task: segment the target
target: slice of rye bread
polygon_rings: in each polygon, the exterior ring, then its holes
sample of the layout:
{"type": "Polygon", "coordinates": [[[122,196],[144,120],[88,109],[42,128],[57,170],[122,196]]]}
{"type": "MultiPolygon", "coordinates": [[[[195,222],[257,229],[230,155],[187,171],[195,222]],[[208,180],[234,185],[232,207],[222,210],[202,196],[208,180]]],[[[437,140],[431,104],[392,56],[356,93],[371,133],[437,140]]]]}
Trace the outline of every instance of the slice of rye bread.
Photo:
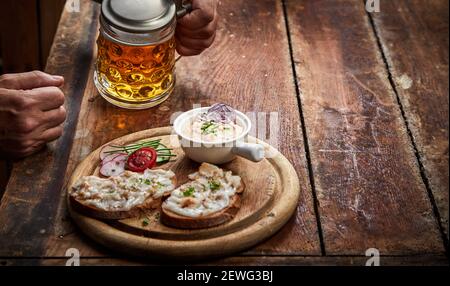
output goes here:
{"type": "MultiPolygon", "coordinates": [[[[166,225],[172,227],[184,229],[194,229],[207,228],[219,225],[224,223],[233,219],[236,214],[240,208],[241,204],[241,200],[240,196],[245,189],[245,185],[241,180],[241,185],[236,191],[235,195],[231,196],[230,203],[226,208],[206,216],[195,217],[189,217],[180,215],[168,210],[161,208],[160,217],[161,222],[166,225]]],[[[169,197],[170,196],[163,197],[163,201],[169,197]]]]}
{"type": "MultiPolygon", "coordinates": [[[[155,209],[161,207],[162,199],[170,194],[169,191],[162,196],[158,198],[154,198],[150,196],[145,200],[143,204],[138,205],[128,210],[107,210],[101,209],[91,205],[83,203],[82,201],[76,199],[69,193],[69,200],[71,205],[74,210],[80,213],[94,218],[106,220],[117,220],[129,218],[137,217],[146,211],[151,209],[155,209]]],[[[176,178],[173,176],[172,181],[173,185],[176,186],[176,178]]]]}

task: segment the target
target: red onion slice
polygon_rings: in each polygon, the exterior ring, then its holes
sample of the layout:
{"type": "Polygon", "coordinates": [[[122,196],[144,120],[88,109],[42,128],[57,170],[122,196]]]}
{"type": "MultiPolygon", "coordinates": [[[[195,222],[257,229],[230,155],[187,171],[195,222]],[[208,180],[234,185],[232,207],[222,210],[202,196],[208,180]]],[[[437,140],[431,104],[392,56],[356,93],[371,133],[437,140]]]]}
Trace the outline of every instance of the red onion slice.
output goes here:
{"type": "Polygon", "coordinates": [[[111,160],[101,165],[100,172],[101,174],[106,177],[117,176],[121,174],[125,171],[125,167],[127,158],[127,155],[123,154],[118,156],[117,156],[111,160]]]}
{"type": "Polygon", "coordinates": [[[216,103],[210,107],[204,116],[204,119],[208,121],[211,120],[215,122],[225,123],[234,122],[236,121],[236,114],[235,110],[231,107],[223,103],[216,103]]]}

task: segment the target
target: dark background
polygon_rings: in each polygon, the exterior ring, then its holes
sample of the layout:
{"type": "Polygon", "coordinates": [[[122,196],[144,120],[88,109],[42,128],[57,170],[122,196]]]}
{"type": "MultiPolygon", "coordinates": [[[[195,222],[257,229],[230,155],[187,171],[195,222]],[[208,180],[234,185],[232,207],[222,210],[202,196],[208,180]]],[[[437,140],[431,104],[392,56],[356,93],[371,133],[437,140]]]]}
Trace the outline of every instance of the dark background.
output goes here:
{"type": "MultiPolygon", "coordinates": [[[[66,0],[0,0],[0,74],[7,73],[23,72],[34,70],[44,70],[47,59],[64,5],[66,0]]],[[[0,195],[2,194],[8,177],[7,166],[7,162],[0,160],[0,195]]]]}

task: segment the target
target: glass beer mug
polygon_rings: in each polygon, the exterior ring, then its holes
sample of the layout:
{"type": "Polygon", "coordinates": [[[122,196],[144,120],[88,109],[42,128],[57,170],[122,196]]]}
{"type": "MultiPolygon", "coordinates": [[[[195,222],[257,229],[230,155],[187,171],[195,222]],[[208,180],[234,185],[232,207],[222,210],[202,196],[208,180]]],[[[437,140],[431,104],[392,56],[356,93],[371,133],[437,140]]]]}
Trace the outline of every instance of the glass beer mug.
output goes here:
{"type": "Polygon", "coordinates": [[[94,82],[102,97],[111,103],[122,108],[135,109],[143,109],[155,106],[167,99],[173,90],[175,83],[175,41],[174,36],[177,17],[181,17],[191,9],[190,4],[183,1],[171,0],[103,0],[100,18],[100,32],[97,42],[98,49],[94,77],[94,82]]]}

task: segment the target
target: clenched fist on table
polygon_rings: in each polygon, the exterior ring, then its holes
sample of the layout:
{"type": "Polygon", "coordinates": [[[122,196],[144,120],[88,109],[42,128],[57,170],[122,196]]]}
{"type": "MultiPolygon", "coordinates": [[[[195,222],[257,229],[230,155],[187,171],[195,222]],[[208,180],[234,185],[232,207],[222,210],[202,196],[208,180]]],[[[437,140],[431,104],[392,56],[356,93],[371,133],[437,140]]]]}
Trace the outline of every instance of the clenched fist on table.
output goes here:
{"type": "Polygon", "coordinates": [[[60,76],[54,76],[38,71],[14,74],[7,74],[0,76],[0,156],[10,158],[18,158],[27,156],[41,149],[46,143],[54,140],[61,136],[63,131],[61,125],[64,121],[66,117],[66,112],[63,106],[64,102],[64,94],[58,87],[64,83],[64,78],[60,76]]]}

